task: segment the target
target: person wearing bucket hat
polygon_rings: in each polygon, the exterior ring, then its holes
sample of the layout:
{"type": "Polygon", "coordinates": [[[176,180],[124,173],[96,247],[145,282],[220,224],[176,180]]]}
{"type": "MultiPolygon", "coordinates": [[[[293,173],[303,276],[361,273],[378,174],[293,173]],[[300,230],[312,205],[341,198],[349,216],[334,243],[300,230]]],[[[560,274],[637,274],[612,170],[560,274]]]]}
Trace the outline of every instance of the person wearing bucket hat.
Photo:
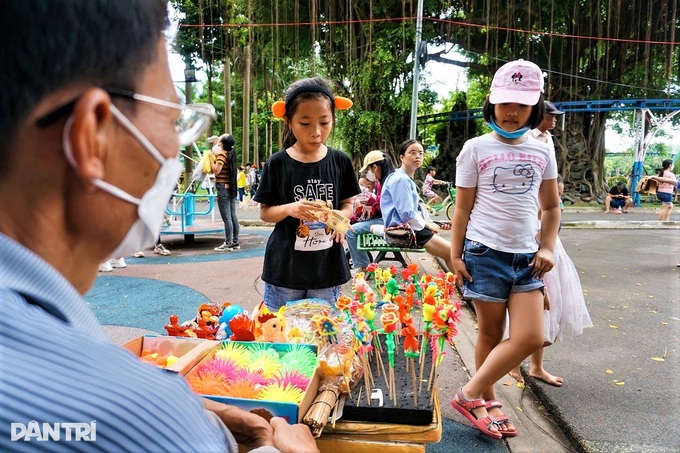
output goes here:
{"type": "Polygon", "coordinates": [[[565,113],[556,108],[552,102],[548,101],[544,101],[545,113],[543,120],[538,126],[530,131],[531,136],[547,144],[554,153],[555,149],[554,144],[550,131],[556,127],[557,123],[557,116],[565,113]]]}
{"type": "Polygon", "coordinates": [[[501,410],[503,404],[496,399],[494,386],[497,381],[543,345],[543,277],[554,265],[554,251],[560,216],[560,205],[557,186],[557,166],[554,152],[544,143],[529,137],[527,133],[541,123],[545,112],[542,70],[535,64],[522,59],[504,64],[496,73],[483,108],[484,117],[492,132],[466,141],[456,161],[456,180],[457,194],[451,235],[451,262],[457,285],[463,288],[463,295],[473,300],[479,323],[479,335],[475,347],[477,371],[465,385],[457,390],[451,402],[452,406],[485,434],[495,439],[517,436],[518,430],[501,410]],[[510,334],[508,340],[502,341],[508,311],[510,334]],[[542,214],[540,242],[537,241],[539,208],[542,214]]]}
{"type": "Polygon", "coordinates": [[[360,173],[365,173],[365,177],[370,181],[375,183],[375,201],[373,205],[376,209],[374,211],[373,218],[351,224],[349,229],[346,234],[346,241],[349,252],[352,259],[352,267],[360,272],[365,272],[366,268],[370,263],[370,258],[368,253],[363,251],[359,251],[357,247],[357,238],[359,234],[369,233],[371,225],[382,225],[383,221],[380,206],[380,199],[382,191],[382,184],[387,176],[394,171],[394,166],[389,154],[381,150],[373,150],[366,154],[364,158],[360,173]]]}

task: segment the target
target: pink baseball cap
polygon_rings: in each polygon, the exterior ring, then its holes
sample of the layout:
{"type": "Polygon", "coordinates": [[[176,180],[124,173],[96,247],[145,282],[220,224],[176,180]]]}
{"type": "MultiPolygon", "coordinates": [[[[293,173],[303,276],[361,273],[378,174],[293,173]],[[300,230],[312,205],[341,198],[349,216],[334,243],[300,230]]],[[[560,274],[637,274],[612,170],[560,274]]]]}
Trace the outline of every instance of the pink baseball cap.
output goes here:
{"type": "Polygon", "coordinates": [[[495,74],[492,82],[489,99],[489,102],[493,104],[508,103],[517,103],[527,105],[536,105],[543,90],[544,86],[544,80],[542,70],[534,63],[520,59],[515,61],[509,62],[500,67],[495,74]]]}

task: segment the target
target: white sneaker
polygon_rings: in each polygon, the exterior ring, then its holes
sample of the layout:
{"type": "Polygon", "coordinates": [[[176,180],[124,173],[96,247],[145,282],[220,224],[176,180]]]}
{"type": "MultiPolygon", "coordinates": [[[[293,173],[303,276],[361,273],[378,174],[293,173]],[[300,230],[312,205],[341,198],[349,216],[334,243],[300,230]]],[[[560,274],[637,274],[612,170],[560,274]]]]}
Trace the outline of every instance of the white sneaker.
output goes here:
{"type": "Polygon", "coordinates": [[[167,249],[165,248],[163,244],[157,244],[154,249],[154,254],[158,254],[162,256],[167,256],[171,255],[171,252],[167,249]]]}
{"type": "Polygon", "coordinates": [[[139,251],[134,253],[131,255],[135,258],[141,258],[145,257],[145,255],[143,251],[139,251]]]}
{"type": "Polygon", "coordinates": [[[123,268],[127,267],[127,265],[123,257],[117,259],[115,258],[114,258],[109,261],[112,267],[115,268],[123,268]]]}
{"type": "Polygon", "coordinates": [[[110,272],[114,269],[109,261],[105,261],[99,265],[98,271],[101,272],[110,272]]]}
{"type": "Polygon", "coordinates": [[[385,237],[384,236],[384,227],[383,225],[375,224],[376,225],[371,225],[370,228],[371,233],[377,236],[385,237]]]}
{"type": "Polygon", "coordinates": [[[233,251],[233,248],[225,242],[221,245],[217,247],[214,248],[214,251],[220,252],[233,251]]]}

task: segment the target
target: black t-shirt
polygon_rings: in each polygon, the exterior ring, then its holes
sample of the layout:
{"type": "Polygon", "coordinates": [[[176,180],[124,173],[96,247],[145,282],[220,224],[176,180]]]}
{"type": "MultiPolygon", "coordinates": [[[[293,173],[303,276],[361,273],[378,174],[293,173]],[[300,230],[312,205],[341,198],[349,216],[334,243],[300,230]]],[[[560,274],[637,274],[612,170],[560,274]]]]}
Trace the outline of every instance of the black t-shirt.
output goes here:
{"type": "Polygon", "coordinates": [[[622,188],[619,192],[618,186],[614,186],[610,189],[609,193],[612,195],[618,195],[629,196],[629,192],[627,188],[626,187],[622,187],[622,188]]]}
{"type": "MultiPolygon", "coordinates": [[[[264,260],[262,279],[269,284],[295,289],[321,289],[345,284],[351,277],[349,266],[342,245],[330,240],[332,230],[319,222],[304,222],[297,218],[287,217],[276,224],[267,244],[264,260]]],[[[340,151],[329,148],[327,155],[316,163],[303,163],[291,158],[285,150],[281,150],[271,156],[261,175],[260,183],[254,200],[267,206],[276,206],[298,201],[302,199],[331,201],[333,209],[339,209],[342,200],[351,198],[360,192],[358,184],[350,159],[340,151]]]]}

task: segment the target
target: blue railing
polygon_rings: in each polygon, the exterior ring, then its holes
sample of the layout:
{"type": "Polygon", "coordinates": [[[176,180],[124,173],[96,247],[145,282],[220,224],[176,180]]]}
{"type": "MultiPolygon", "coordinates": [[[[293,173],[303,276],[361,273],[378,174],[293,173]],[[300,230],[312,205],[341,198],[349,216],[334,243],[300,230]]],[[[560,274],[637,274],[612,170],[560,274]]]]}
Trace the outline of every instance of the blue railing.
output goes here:
{"type": "MultiPolygon", "coordinates": [[[[583,112],[634,111],[632,110],[647,109],[654,111],[671,111],[680,110],[680,99],[619,99],[615,100],[593,100],[575,101],[553,102],[558,109],[566,113],[583,112]]],[[[418,118],[418,124],[423,125],[445,122],[449,122],[483,118],[482,108],[476,108],[463,111],[456,111],[420,116],[418,118]]]]}

